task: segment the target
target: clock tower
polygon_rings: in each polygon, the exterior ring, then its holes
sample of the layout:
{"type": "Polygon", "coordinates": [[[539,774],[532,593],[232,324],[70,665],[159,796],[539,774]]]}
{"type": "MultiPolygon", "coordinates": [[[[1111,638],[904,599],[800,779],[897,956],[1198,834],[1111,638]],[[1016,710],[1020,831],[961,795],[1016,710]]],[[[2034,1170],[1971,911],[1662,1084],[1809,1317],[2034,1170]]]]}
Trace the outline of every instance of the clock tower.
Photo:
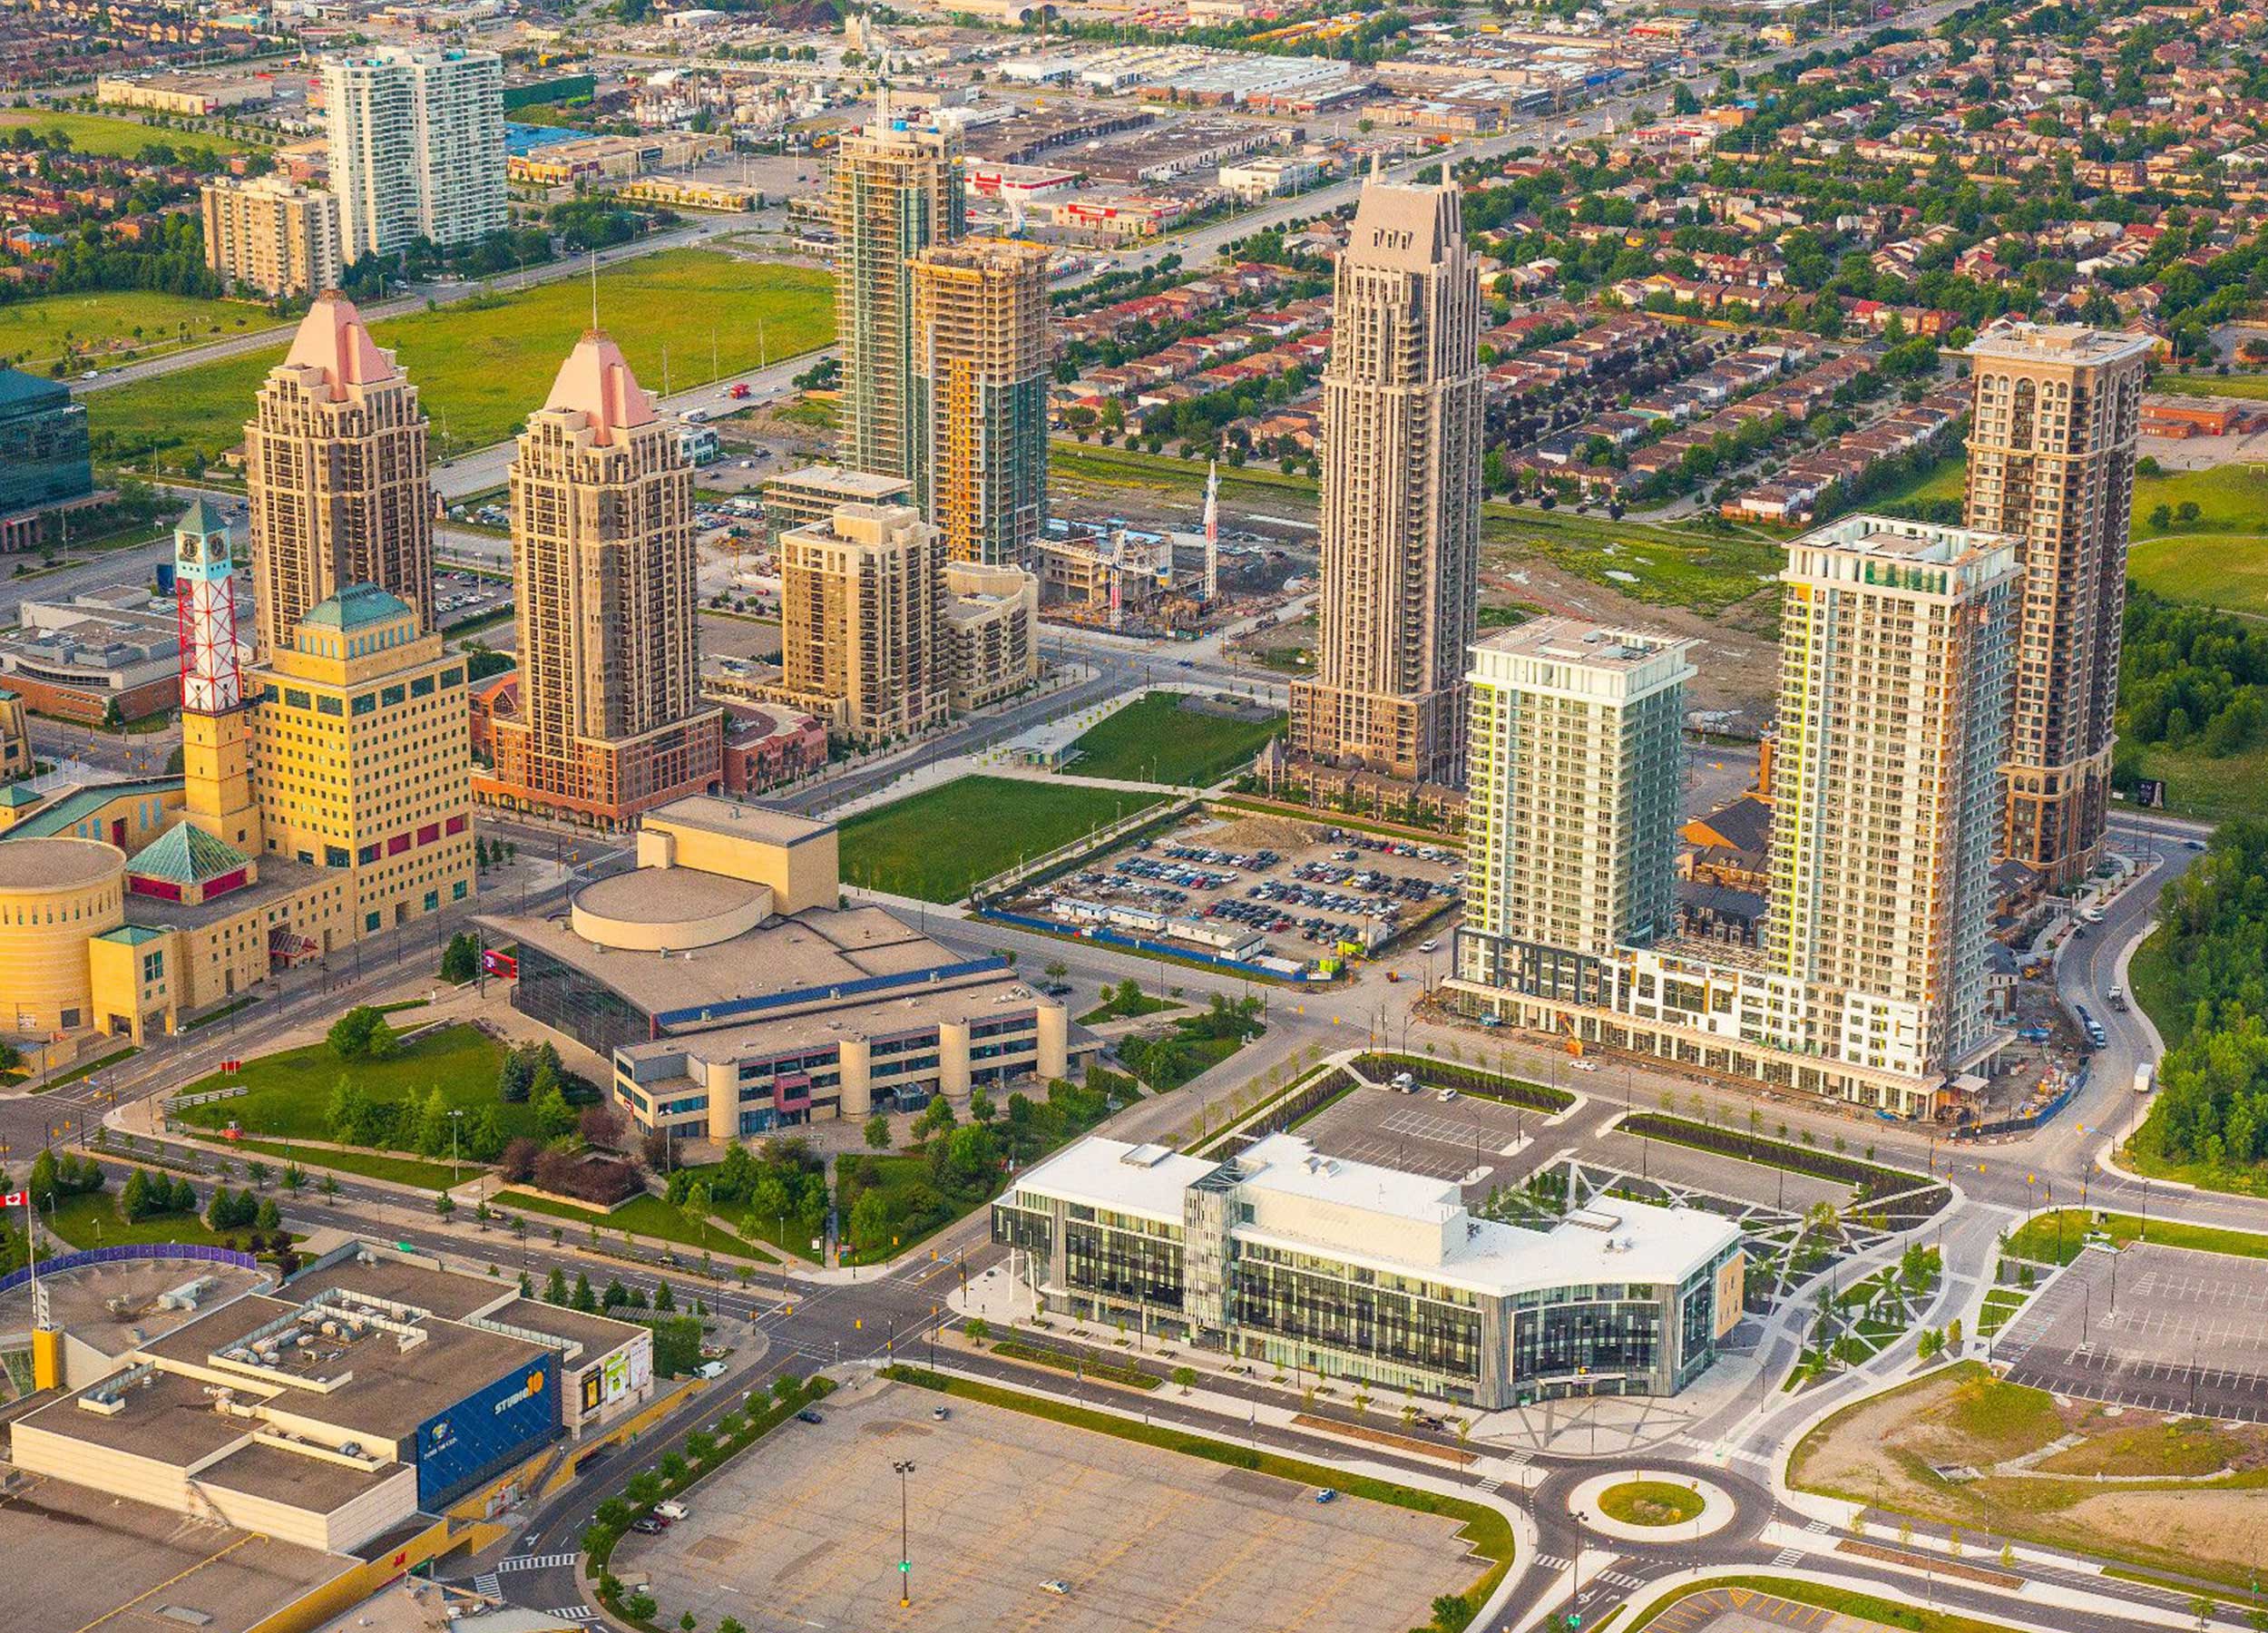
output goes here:
{"type": "Polygon", "coordinates": [[[243,692],[236,627],[233,554],[227,523],[201,497],[194,503],[175,529],[175,563],[181,659],[185,815],[191,822],[249,856],[260,848],[260,823],[250,789],[250,731],[243,692]]]}

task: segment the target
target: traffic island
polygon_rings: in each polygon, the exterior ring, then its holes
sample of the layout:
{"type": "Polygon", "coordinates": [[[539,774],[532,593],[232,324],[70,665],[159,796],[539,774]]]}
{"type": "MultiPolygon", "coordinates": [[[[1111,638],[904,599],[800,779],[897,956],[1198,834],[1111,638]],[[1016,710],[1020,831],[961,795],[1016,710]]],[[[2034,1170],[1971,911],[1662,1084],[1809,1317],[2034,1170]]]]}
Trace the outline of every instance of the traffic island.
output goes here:
{"type": "Polygon", "coordinates": [[[1617,1540],[1658,1544],[1673,1537],[1679,1540],[1697,1540],[1725,1529],[1737,1511],[1731,1495],[1716,1484],[1682,1472],[1623,1471],[1594,1476],[1579,1483],[1568,1494],[1567,1506],[1593,1532],[1617,1540]]]}

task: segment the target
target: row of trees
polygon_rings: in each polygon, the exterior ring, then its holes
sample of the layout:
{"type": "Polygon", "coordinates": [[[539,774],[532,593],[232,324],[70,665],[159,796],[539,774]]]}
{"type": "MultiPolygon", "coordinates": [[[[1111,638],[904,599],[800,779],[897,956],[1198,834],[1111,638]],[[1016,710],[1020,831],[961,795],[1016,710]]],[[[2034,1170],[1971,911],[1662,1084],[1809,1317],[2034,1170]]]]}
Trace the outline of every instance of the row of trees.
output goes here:
{"type": "Polygon", "coordinates": [[[2177,749],[2195,746],[2217,758],[2240,754],[2268,738],[2268,629],[2217,609],[2176,604],[2145,589],[2132,587],[2125,614],[2120,680],[2121,738],[2177,749]]]}
{"type": "Polygon", "coordinates": [[[2170,972],[2172,1006],[2161,1017],[2166,1035],[2178,1038],[2160,1063],[2160,1089],[2148,1122],[2136,1137],[2136,1146],[2173,1160],[2256,1175],[2268,1158],[2268,821],[2253,819],[2222,825],[2204,857],[2164,894],[2159,945],[2170,972]]]}

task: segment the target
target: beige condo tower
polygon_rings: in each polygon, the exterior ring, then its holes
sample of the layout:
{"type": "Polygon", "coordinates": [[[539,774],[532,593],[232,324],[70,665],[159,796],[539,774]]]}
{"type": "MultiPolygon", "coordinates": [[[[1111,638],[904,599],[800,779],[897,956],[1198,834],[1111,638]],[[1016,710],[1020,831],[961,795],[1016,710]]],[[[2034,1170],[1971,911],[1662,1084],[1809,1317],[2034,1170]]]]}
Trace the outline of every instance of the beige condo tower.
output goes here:
{"type": "Polygon", "coordinates": [[[1291,751],[1316,761],[1374,771],[1403,781],[1461,786],[1464,773],[1464,662],[1476,629],[1481,414],[1477,269],[1464,248],[1458,189],[1445,169],[1440,185],[1406,187],[1369,180],[1336,271],[1334,342],[1325,377],[1319,621],[1315,678],[1292,687],[1291,751]]]}
{"type": "Polygon", "coordinates": [[[509,474],[520,675],[516,705],[494,721],[494,768],[474,784],[483,797],[619,828],[658,804],[712,788],[721,778],[721,709],[701,707],[698,694],[696,559],[692,533],[692,468],[679,448],[675,425],[658,417],[615,342],[596,329],[584,334],[520,438],[509,474]]]}
{"type": "Polygon", "coordinates": [[[1044,525],[1050,371],[1048,251],[1038,244],[989,240],[932,247],[912,262],[915,357],[914,396],[916,496],[930,521],[943,532],[948,556],[954,562],[1025,565],[1032,561],[1044,525]]]}
{"type": "Polygon", "coordinates": [[[254,418],[246,425],[246,469],[258,650],[264,653],[284,642],[311,609],[357,582],[375,584],[415,610],[421,629],[435,629],[427,423],[415,390],[389,352],[376,347],[353,303],[331,290],[316,299],[283,362],[271,370],[259,390],[254,418]]]}
{"type": "Polygon", "coordinates": [[[1989,329],[1964,350],[1972,373],[1973,412],[1969,447],[1966,523],[1971,528],[2014,534],[2021,541],[2023,571],[2004,781],[2000,851],[2046,875],[2052,887],[2086,876],[2098,857],[2107,819],[2140,403],[2151,337],[2070,326],[2016,324],[1989,329]]]}
{"type": "Polygon", "coordinates": [[[838,442],[840,462],[855,471],[912,479],[917,459],[913,407],[914,343],[912,259],[932,245],[959,239],[966,224],[958,131],[920,125],[893,113],[885,87],[872,126],[846,135],[840,143],[831,190],[836,240],[836,288],[841,377],[838,442]]]}
{"type": "Polygon", "coordinates": [[[915,735],[943,719],[952,695],[943,536],[909,506],[854,504],[838,507],[827,521],[786,532],[777,543],[782,583],[783,668],[780,697],[827,720],[832,731],[865,745],[915,735]]]}

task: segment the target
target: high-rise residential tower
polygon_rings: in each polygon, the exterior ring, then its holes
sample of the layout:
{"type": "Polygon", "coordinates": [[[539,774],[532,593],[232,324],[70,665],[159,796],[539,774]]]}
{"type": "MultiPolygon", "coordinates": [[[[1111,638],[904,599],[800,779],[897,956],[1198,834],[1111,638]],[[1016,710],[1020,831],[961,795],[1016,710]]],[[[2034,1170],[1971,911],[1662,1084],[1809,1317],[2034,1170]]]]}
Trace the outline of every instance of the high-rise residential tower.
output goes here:
{"type": "Polygon", "coordinates": [[[348,265],[369,254],[397,255],[421,237],[444,247],[473,241],[508,225],[501,59],[494,52],[385,47],[323,60],[322,83],[328,129],[328,181],[339,201],[342,252],[348,265]]]}
{"type": "Polygon", "coordinates": [[[353,582],[372,582],[416,611],[421,630],[435,629],[428,427],[415,391],[389,352],[376,347],[355,307],[335,292],[325,292],[303,319],[285,360],[269,372],[246,429],[246,468],[258,647],[263,653],[284,642],[308,610],[353,582]]]}
{"type": "Polygon", "coordinates": [[[721,776],[721,709],[702,706],[698,694],[696,562],[692,531],[692,467],[679,449],[676,425],[658,416],[616,344],[601,331],[587,332],[562,367],[544,406],[529,418],[509,471],[519,674],[516,706],[494,719],[494,775],[475,779],[476,792],[506,804],[557,811],[608,827],[621,827],[654,805],[715,787],[721,776]]]}
{"type": "Polygon", "coordinates": [[[885,476],[913,478],[915,468],[914,280],[909,263],[930,246],[959,239],[966,225],[958,130],[917,124],[893,112],[885,89],[873,126],[844,136],[838,150],[831,192],[836,242],[836,328],[840,353],[839,459],[851,469],[885,476]]]}
{"type": "Polygon", "coordinates": [[[2023,570],[1999,848],[2062,885],[2087,873],[2097,857],[2107,819],[2140,403],[2151,337],[2077,327],[2019,324],[1990,328],[1967,347],[1973,393],[1965,521],[1971,527],[2017,535],[2023,570]]]}
{"type": "Polygon", "coordinates": [[[1773,877],[1761,940],[1768,971],[1803,986],[1815,1031],[1845,1062],[1907,1073],[1959,1072],[1989,1035],[1985,982],[1992,859],[2019,572],[2018,540],[2008,535],[1856,514],[1791,543],[1782,624],[1780,734],[1774,759],[1773,877]]]}
{"type": "Polygon", "coordinates": [[[1477,270],[1464,246],[1458,190],[1445,170],[1439,186],[1365,183],[1347,246],[1337,261],[1333,347],[1325,376],[1319,626],[1315,678],[1292,687],[1291,748],[1295,755],[1404,779],[1455,786],[1463,781],[1463,668],[1476,623],[1481,413],[1477,270]]]}
{"type": "Polygon", "coordinates": [[[336,195],[271,174],[249,180],[220,177],[205,183],[200,191],[207,265],[226,283],[238,284],[270,296],[313,296],[339,283],[341,272],[339,211],[336,195]]]}
{"type": "Polygon", "coordinates": [[[913,261],[914,357],[914,492],[930,522],[943,532],[950,560],[992,565],[1029,565],[1044,526],[1050,370],[1048,252],[1042,246],[1021,241],[976,240],[929,248],[913,261]]]}
{"type": "Polygon", "coordinates": [[[1584,974],[1619,946],[1647,944],[1677,924],[1676,831],[1683,778],[1682,728],[1691,641],[1553,617],[1493,634],[1471,648],[1467,817],[1468,880],[1466,925],[1458,939],[1458,973],[1468,980],[1571,999],[1584,993],[1584,974]]]}
{"type": "Polygon", "coordinates": [[[782,584],[783,670],[780,696],[826,720],[833,732],[865,745],[914,735],[944,719],[953,684],[943,535],[909,505],[848,504],[838,507],[828,520],[789,530],[776,541],[782,584]]]}

